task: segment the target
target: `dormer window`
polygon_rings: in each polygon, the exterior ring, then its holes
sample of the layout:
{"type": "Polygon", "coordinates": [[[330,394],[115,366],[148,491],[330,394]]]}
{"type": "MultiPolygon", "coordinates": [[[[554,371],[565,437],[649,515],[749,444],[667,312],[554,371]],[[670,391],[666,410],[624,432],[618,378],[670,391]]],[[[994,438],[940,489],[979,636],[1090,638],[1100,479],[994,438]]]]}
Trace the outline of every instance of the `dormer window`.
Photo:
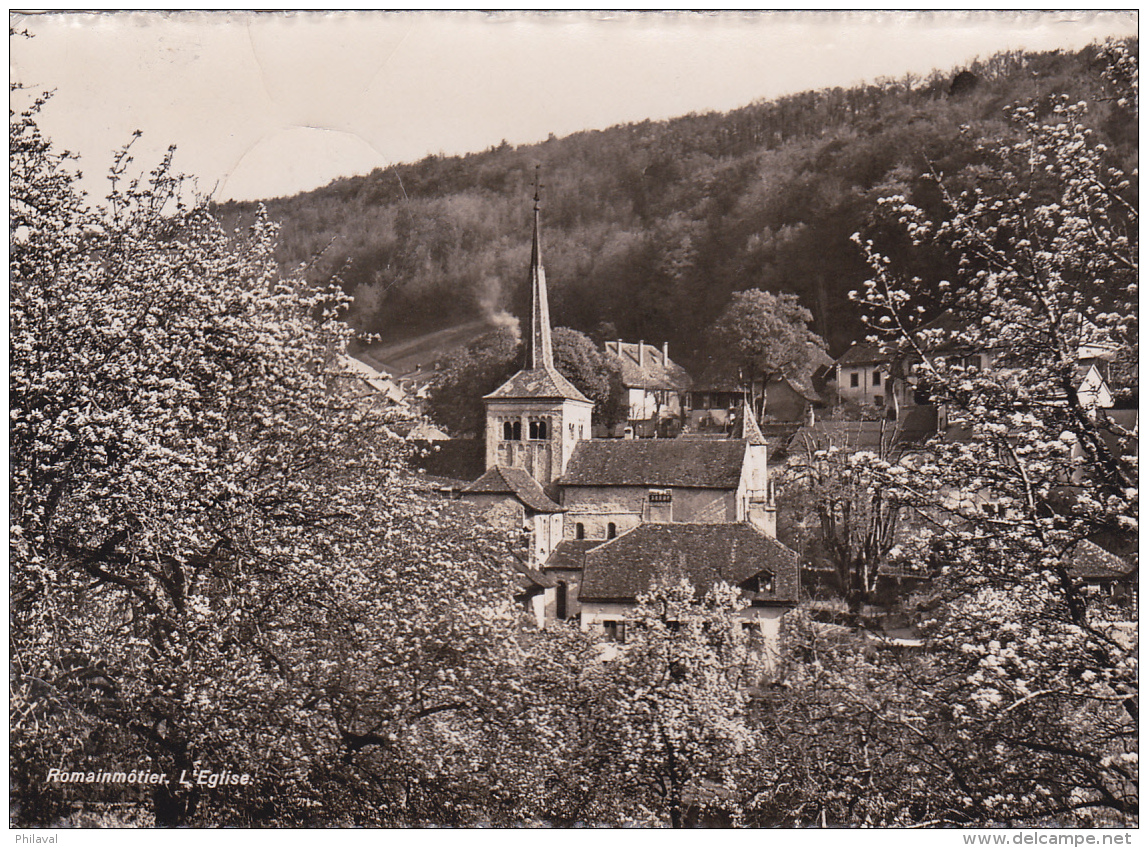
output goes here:
{"type": "Polygon", "coordinates": [[[649,492],[649,503],[672,503],[672,490],[668,489],[651,489],[649,492]]]}

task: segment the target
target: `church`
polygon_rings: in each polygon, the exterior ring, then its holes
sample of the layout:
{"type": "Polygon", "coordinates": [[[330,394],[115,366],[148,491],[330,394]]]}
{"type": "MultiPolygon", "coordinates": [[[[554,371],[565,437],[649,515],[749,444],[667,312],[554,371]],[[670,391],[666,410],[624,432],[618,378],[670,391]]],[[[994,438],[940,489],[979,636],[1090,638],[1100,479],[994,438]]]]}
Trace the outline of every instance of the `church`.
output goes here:
{"type": "Polygon", "coordinates": [[[546,281],[542,260],[540,203],[535,193],[530,268],[532,310],[523,368],[485,398],[485,473],[461,492],[461,497],[477,506],[486,520],[512,534],[519,542],[520,560],[531,585],[526,595],[540,626],[569,621],[618,641],[625,641],[626,614],[657,579],[688,578],[701,594],[720,579],[742,588],[751,604],[742,613],[746,630],[755,629],[765,644],[776,644],[780,617],[797,602],[801,568],[796,554],[776,540],[776,511],[766,443],[750,409],[743,409],[738,427],[730,438],[594,439],[590,428],[593,403],[555,369],[546,281]]]}

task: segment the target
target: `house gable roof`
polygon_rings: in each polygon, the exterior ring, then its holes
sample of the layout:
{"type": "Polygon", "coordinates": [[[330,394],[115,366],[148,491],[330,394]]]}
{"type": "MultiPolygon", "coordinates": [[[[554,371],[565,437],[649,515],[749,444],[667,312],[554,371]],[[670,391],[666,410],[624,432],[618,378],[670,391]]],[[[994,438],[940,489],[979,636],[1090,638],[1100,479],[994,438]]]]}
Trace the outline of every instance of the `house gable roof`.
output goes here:
{"type": "Polygon", "coordinates": [[[881,352],[880,348],[876,345],[860,342],[856,342],[837,359],[837,365],[858,366],[870,364],[879,364],[889,362],[891,358],[890,355],[881,352]]]}
{"type": "Polygon", "coordinates": [[[771,381],[771,385],[775,384],[788,386],[791,391],[803,399],[812,403],[817,403],[822,402],[822,398],[813,387],[811,382],[807,379],[803,380],[799,378],[786,375],[784,375],[771,381]]]}
{"type": "Polygon", "coordinates": [[[387,373],[376,369],[354,357],[344,354],[339,357],[340,364],[347,375],[356,377],[385,399],[395,404],[405,405],[408,400],[406,393],[394,379],[387,373]]]}
{"type": "Polygon", "coordinates": [[[587,398],[562,375],[554,367],[543,367],[524,369],[518,372],[493,392],[483,398],[487,401],[498,400],[541,399],[578,401],[589,404],[593,403],[587,398]]]}
{"type": "Polygon", "coordinates": [[[1069,556],[1071,571],[1076,578],[1087,581],[1099,581],[1118,580],[1130,577],[1136,569],[1122,558],[1102,548],[1091,540],[1083,540],[1074,546],[1069,556]]]}
{"type": "Polygon", "coordinates": [[[581,601],[609,601],[632,602],[661,578],[687,577],[699,592],[705,592],[718,580],[737,586],[766,570],[773,575],[772,590],[755,592],[755,601],[777,604],[791,604],[797,602],[799,583],[799,561],[796,553],[750,524],[712,524],[646,523],[615,539],[598,545],[584,554],[585,565],[579,595],[581,601]]]}
{"type": "Polygon", "coordinates": [[[605,343],[606,353],[614,357],[619,366],[623,383],[626,388],[684,391],[690,388],[691,380],[685,369],[664,355],[664,351],[643,342],[633,343],[617,341],[605,343]],[[645,365],[639,364],[640,359],[645,365]]]}
{"type": "Polygon", "coordinates": [[[598,439],[579,442],[559,483],[571,486],[655,486],[718,489],[737,489],[745,459],[747,442],[739,439],[696,440],[692,439],[598,439]]]}
{"type": "Polygon", "coordinates": [[[522,469],[496,465],[487,470],[484,474],[464,489],[462,494],[513,494],[527,507],[537,512],[548,513],[564,512],[563,508],[548,497],[537,481],[522,469]]]}

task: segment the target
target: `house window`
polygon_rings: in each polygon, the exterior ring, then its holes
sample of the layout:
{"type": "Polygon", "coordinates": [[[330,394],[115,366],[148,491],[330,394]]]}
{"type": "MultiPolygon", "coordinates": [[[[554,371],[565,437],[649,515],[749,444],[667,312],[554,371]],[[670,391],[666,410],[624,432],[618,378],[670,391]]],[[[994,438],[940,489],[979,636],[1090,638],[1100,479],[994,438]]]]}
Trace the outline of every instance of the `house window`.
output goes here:
{"type": "Polygon", "coordinates": [[[654,489],[649,491],[649,503],[672,503],[672,490],[668,489],[654,489]]]}
{"type": "Polygon", "coordinates": [[[547,434],[546,421],[542,420],[533,420],[529,422],[529,439],[534,440],[543,440],[547,438],[547,434]]]}
{"type": "Polygon", "coordinates": [[[607,526],[607,539],[612,539],[616,537],[616,523],[610,522],[607,526]]]}
{"type": "Polygon", "coordinates": [[[772,593],[774,590],[774,575],[770,572],[766,571],[761,573],[756,577],[757,589],[758,592],[772,593]]]}
{"type": "Polygon", "coordinates": [[[874,395],[873,399],[874,403],[877,407],[883,407],[884,403],[884,397],[881,395],[874,395]]]}
{"type": "Polygon", "coordinates": [[[584,524],[580,523],[576,523],[575,528],[575,537],[577,540],[581,540],[585,539],[585,529],[584,524]]]}
{"type": "Polygon", "coordinates": [[[565,621],[567,617],[567,583],[558,581],[556,589],[556,609],[555,616],[560,621],[565,621]]]}
{"type": "Polygon", "coordinates": [[[522,434],[521,421],[513,421],[512,435],[512,439],[516,441],[521,440],[522,434]]]}
{"type": "Polygon", "coordinates": [[[964,367],[971,369],[980,369],[981,365],[981,357],[978,355],[974,355],[964,358],[964,367]]]}
{"type": "Polygon", "coordinates": [[[503,423],[503,440],[514,440],[514,427],[511,421],[507,421],[503,423]]]}
{"type": "Polygon", "coordinates": [[[607,640],[619,643],[625,643],[625,623],[621,621],[603,621],[602,624],[604,635],[607,640]]]}
{"type": "Polygon", "coordinates": [[[850,375],[850,387],[855,388],[859,387],[859,374],[856,372],[852,372],[850,375]]]}
{"type": "Polygon", "coordinates": [[[877,387],[881,385],[881,372],[878,370],[874,370],[872,377],[872,386],[877,387]]]}
{"type": "Polygon", "coordinates": [[[744,637],[754,649],[759,649],[762,644],[762,632],[761,627],[758,621],[753,620],[751,621],[745,621],[741,622],[741,630],[744,637]]]}

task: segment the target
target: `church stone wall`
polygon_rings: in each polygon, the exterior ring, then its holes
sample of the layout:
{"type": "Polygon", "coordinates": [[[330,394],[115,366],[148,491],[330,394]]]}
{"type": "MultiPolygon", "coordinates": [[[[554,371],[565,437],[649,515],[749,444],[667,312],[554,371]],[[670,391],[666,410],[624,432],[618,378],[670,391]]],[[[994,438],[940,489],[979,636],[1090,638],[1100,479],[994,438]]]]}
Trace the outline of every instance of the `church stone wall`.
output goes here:
{"type": "Polygon", "coordinates": [[[563,486],[562,491],[562,504],[566,509],[565,538],[576,539],[576,524],[583,523],[585,539],[607,539],[608,523],[615,523],[618,536],[642,523],[651,521],[686,523],[731,523],[739,520],[737,491],[693,488],[672,488],[670,504],[650,504],[650,492],[654,487],[631,487],[619,486],[603,487],[563,486]]]}

